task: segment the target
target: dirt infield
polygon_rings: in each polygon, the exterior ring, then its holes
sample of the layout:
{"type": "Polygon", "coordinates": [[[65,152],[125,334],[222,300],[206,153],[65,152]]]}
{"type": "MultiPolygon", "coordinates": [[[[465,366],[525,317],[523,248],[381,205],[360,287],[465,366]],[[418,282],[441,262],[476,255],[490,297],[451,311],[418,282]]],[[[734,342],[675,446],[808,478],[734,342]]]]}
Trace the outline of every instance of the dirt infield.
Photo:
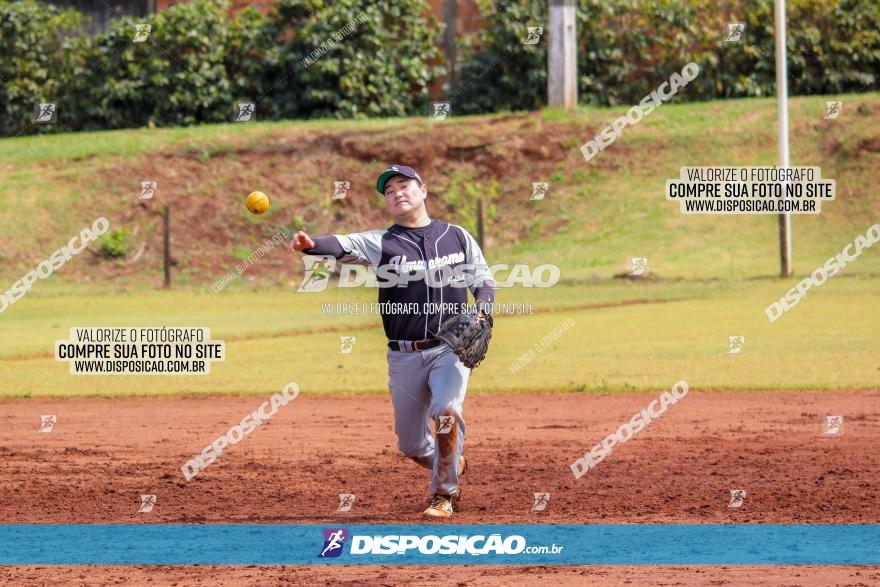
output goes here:
{"type": "Polygon", "coordinates": [[[564,567],[542,566],[480,566],[476,567],[424,566],[397,567],[353,565],[328,567],[260,566],[191,566],[117,567],[33,566],[0,568],[0,580],[7,584],[47,586],[68,585],[100,586],[114,584],[127,584],[163,586],[269,585],[386,586],[408,585],[428,587],[450,587],[484,585],[499,587],[515,584],[553,586],[582,585],[606,586],[611,585],[774,585],[822,587],[837,586],[868,586],[880,584],[880,568],[861,566],[759,566],[755,567],[711,566],[684,567],[680,566],[584,566],[564,567]]]}
{"type": "MultiPolygon", "coordinates": [[[[695,390],[577,481],[568,465],[660,394],[654,394],[546,394],[473,396],[466,402],[468,475],[464,478],[462,508],[453,521],[472,523],[877,523],[880,498],[880,392],[784,392],[706,393],[695,390]],[[822,435],[826,415],[845,416],[842,435],[822,435]],[[544,512],[532,512],[533,492],[550,492],[550,503],[544,512]],[[731,488],[747,490],[742,508],[729,508],[731,488]]],[[[427,496],[428,474],[396,452],[388,397],[318,397],[303,393],[188,483],[179,467],[270,396],[227,397],[28,399],[0,400],[0,519],[5,523],[418,523],[427,496]],[[340,492],[357,494],[351,513],[336,513],[340,492]],[[157,495],[153,512],[138,513],[141,493],[157,495]],[[52,432],[39,433],[41,414],[58,416],[52,432]]],[[[254,567],[149,567],[151,584],[305,583],[342,582],[441,584],[506,584],[520,571],[555,584],[603,582],[745,583],[832,584],[876,584],[880,578],[877,567],[704,567],[577,567],[555,568],[420,567],[366,568],[353,566],[332,568],[254,567]]],[[[9,582],[102,584],[119,580],[146,582],[146,568],[43,567],[0,568],[0,577],[9,582]]]]}

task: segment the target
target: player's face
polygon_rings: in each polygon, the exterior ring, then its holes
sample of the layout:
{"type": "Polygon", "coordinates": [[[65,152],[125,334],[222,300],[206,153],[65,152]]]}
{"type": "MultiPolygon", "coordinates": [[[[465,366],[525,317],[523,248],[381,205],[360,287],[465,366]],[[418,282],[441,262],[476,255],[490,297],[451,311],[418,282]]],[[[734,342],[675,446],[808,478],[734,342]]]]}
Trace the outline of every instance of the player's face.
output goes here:
{"type": "Polygon", "coordinates": [[[392,215],[396,216],[410,212],[422,206],[425,198],[427,189],[416,180],[402,175],[398,175],[388,180],[385,186],[385,198],[389,211],[392,215]]]}

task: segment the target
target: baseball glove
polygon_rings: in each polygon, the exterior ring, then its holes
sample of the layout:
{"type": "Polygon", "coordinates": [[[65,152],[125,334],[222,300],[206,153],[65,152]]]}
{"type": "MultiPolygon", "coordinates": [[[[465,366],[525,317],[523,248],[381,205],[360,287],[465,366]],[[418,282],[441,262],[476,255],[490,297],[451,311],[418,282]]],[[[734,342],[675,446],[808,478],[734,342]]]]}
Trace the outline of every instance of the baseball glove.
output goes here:
{"type": "Polygon", "coordinates": [[[490,314],[485,314],[483,320],[478,320],[476,313],[466,313],[458,315],[444,323],[435,336],[448,344],[466,367],[472,369],[478,366],[487,354],[488,344],[492,334],[493,321],[490,314]]]}

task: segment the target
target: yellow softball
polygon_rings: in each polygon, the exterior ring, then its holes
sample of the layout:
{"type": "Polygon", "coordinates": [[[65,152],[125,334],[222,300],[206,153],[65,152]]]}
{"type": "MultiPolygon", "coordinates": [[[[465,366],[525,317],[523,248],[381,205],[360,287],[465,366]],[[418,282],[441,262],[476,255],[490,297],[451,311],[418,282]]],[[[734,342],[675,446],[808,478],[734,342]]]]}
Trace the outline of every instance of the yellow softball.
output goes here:
{"type": "Polygon", "coordinates": [[[268,210],[270,203],[268,198],[265,193],[258,191],[254,191],[249,194],[246,199],[246,206],[251,213],[256,214],[261,214],[268,210]]]}

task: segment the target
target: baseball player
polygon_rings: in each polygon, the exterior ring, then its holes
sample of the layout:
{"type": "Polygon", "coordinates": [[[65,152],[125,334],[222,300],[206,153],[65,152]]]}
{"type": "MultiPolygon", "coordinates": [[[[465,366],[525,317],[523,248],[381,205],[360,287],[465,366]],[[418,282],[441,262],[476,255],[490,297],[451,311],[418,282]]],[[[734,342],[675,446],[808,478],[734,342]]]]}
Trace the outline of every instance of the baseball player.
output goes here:
{"type": "Polygon", "coordinates": [[[468,302],[466,289],[472,289],[479,320],[487,320],[494,300],[494,284],[481,250],[474,238],[463,227],[430,218],[426,209],[427,187],[415,169],[403,165],[391,165],[377,179],[377,190],[383,197],[394,224],[388,228],[344,235],[311,237],[303,231],[297,232],[287,250],[313,255],[331,256],[344,263],[356,263],[386,269],[390,272],[377,271],[379,306],[388,343],[387,359],[398,449],[422,467],[431,470],[430,499],[425,515],[433,517],[450,517],[461,496],[459,482],[467,467],[463,453],[465,426],[463,407],[470,371],[446,343],[435,337],[442,324],[464,311],[468,302]],[[457,274],[447,280],[431,278],[433,271],[457,274]],[[467,279],[453,269],[460,265],[469,272],[467,279]],[[429,427],[428,419],[433,420],[436,438],[429,427]],[[417,311],[397,312],[394,306],[417,311]],[[392,282],[388,276],[393,274],[397,279],[392,282]]]}

